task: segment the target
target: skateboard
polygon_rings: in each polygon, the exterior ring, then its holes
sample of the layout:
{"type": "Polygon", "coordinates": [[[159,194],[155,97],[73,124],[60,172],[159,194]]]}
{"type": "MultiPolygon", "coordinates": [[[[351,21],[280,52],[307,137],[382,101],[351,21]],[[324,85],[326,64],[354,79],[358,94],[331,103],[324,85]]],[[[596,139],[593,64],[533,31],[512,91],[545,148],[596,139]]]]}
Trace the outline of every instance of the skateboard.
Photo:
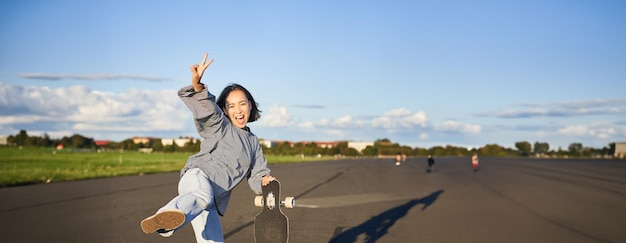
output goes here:
{"type": "Polygon", "coordinates": [[[282,205],[288,208],[293,208],[295,205],[295,197],[286,197],[284,201],[280,201],[280,181],[274,180],[267,185],[262,187],[263,196],[256,196],[254,202],[257,207],[262,207],[261,212],[256,215],[254,221],[254,237],[256,243],[284,243],[288,242],[289,234],[289,223],[288,219],[281,210],[280,206],[282,205]]]}
{"type": "Polygon", "coordinates": [[[434,165],[431,165],[427,167],[427,173],[434,172],[436,172],[436,169],[434,165]]]}

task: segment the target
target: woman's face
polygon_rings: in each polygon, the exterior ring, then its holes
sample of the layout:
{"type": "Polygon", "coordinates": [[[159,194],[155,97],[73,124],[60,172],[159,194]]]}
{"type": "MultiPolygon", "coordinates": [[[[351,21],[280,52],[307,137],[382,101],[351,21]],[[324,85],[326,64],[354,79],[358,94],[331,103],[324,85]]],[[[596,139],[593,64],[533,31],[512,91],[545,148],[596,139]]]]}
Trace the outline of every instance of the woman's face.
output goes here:
{"type": "Polygon", "coordinates": [[[226,111],[227,115],[232,123],[234,125],[239,128],[244,128],[246,125],[249,119],[251,107],[247,98],[245,94],[242,90],[234,90],[229,93],[226,99],[226,111]]]}

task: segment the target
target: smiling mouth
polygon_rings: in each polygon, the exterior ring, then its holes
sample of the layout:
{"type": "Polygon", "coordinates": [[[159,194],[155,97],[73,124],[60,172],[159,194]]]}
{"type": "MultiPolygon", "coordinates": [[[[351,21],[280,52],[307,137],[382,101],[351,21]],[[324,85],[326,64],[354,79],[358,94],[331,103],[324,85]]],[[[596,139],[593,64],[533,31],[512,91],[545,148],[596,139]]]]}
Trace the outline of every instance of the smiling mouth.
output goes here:
{"type": "Polygon", "coordinates": [[[239,123],[243,123],[244,121],[244,116],[242,115],[237,115],[239,116],[235,116],[235,118],[239,123]]]}

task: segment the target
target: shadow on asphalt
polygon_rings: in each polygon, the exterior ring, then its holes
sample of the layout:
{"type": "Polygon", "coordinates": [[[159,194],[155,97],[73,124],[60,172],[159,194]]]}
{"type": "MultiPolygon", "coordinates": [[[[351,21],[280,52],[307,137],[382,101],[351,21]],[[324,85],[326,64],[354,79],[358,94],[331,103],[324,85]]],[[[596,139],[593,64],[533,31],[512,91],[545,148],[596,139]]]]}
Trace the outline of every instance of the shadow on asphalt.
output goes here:
{"type": "Polygon", "coordinates": [[[444,190],[438,190],[425,197],[411,200],[404,204],[388,210],[376,216],[357,226],[351,228],[345,231],[342,230],[346,227],[338,227],[335,232],[335,236],[328,242],[331,243],[357,242],[357,238],[363,238],[363,242],[375,242],[386,234],[390,228],[394,225],[396,221],[400,219],[406,215],[410,209],[420,204],[423,204],[422,211],[423,211],[435,202],[435,201],[444,190]]]}

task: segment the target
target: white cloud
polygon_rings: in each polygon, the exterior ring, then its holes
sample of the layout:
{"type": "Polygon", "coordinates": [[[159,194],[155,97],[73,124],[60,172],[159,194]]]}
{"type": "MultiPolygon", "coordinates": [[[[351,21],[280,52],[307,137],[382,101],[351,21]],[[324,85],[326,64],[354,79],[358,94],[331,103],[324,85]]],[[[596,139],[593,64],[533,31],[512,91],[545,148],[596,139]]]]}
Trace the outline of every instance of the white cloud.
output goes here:
{"type": "Polygon", "coordinates": [[[304,129],[326,128],[331,129],[355,128],[364,127],[365,122],[360,120],[354,120],[350,115],[346,115],[340,117],[333,120],[327,118],[323,118],[317,121],[307,121],[297,124],[297,127],[304,129]]]}
{"type": "Polygon", "coordinates": [[[333,121],[332,123],[334,127],[348,127],[353,126],[355,125],[355,121],[353,121],[351,116],[347,115],[340,117],[333,121]]]}
{"type": "Polygon", "coordinates": [[[424,140],[428,139],[429,135],[426,133],[420,133],[419,136],[420,139],[424,140]]]}
{"type": "Polygon", "coordinates": [[[607,139],[611,137],[612,135],[616,134],[616,132],[614,128],[603,128],[597,130],[596,137],[600,139],[607,139]]]}
{"type": "Polygon", "coordinates": [[[420,111],[413,113],[409,110],[404,108],[399,108],[387,112],[383,114],[383,116],[375,118],[370,122],[373,127],[384,128],[389,130],[393,130],[401,128],[410,129],[418,126],[421,127],[425,127],[427,120],[426,112],[420,111]]]}
{"type": "MultiPolygon", "coordinates": [[[[165,136],[174,137],[182,135],[197,136],[190,112],[179,99],[175,90],[162,90],[158,91],[134,89],[119,93],[94,91],[84,86],[74,86],[58,88],[51,88],[43,86],[28,86],[0,83],[0,134],[15,134],[23,128],[33,135],[69,136],[76,133],[100,139],[124,139],[134,136],[165,136]]],[[[587,143],[602,144],[626,140],[626,122],[604,122],[600,123],[557,127],[554,123],[538,125],[509,125],[513,128],[502,130],[500,126],[492,127],[475,124],[467,124],[453,120],[432,122],[423,111],[413,111],[403,108],[392,109],[371,118],[357,118],[350,114],[314,120],[308,120],[301,117],[294,117],[286,106],[275,105],[264,111],[259,126],[266,127],[266,131],[274,131],[273,138],[283,139],[308,140],[312,139],[323,140],[373,140],[383,138],[389,138],[397,142],[444,143],[454,140],[458,143],[479,144],[484,141],[518,140],[541,141],[564,144],[571,142],[572,137],[587,143]],[[469,135],[481,133],[480,138],[469,135]]],[[[542,108],[533,107],[533,111],[539,113],[542,108]]]]}
{"type": "Polygon", "coordinates": [[[501,110],[481,113],[477,116],[504,118],[521,118],[544,117],[564,117],[579,116],[624,114],[626,110],[623,105],[626,105],[626,98],[611,98],[607,99],[576,100],[559,102],[537,103],[530,103],[518,104],[523,108],[509,108],[501,110]]]}
{"type": "Polygon", "coordinates": [[[273,105],[269,109],[266,113],[262,113],[262,117],[259,121],[262,126],[271,127],[287,127],[293,125],[292,116],[289,112],[285,106],[273,105]]]}
{"type": "Polygon", "coordinates": [[[586,125],[569,125],[559,129],[558,132],[563,135],[573,136],[580,137],[592,137],[600,139],[607,139],[614,135],[618,133],[616,129],[612,127],[590,127],[586,125]]]}
{"type": "Polygon", "coordinates": [[[559,132],[560,133],[566,135],[579,136],[583,136],[590,135],[589,129],[587,126],[583,125],[568,125],[570,126],[566,126],[558,130],[559,132]]]}
{"type": "Polygon", "coordinates": [[[341,137],[345,136],[344,132],[340,130],[330,129],[332,130],[327,130],[326,133],[327,134],[332,136],[341,137]]]}
{"type": "Polygon", "coordinates": [[[18,123],[32,123],[43,120],[42,119],[42,117],[34,115],[11,116],[7,116],[3,115],[1,116],[0,117],[0,125],[8,125],[18,123]]]}
{"type": "Polygon", "coordinates": [[[467,124],[463,124],[456,121],[446,121],[440,124],[436,124],[433,126],[433,130],[443,132],[457,132],[469,134],[475,134],[480,133],[482,129],[480,125],[467,124]]]}
{"type": "Polygon", "coordinates": [[[310,130],[315,129],[315,124],[311,121],[308,121],[304,122],[297,124],[297,127],[300,128],[307,130],[310,130]]]}
{"type": "MultiPolygon", "coordinates": [[[[333,119],[327,118],[323,118],[316,121],[306,121],[298,123],[297,127],[305,130],[322,129],[333,129],[338,130],[342,129],[365,128],[383,128],[392,131],[398,129],[411,129],[415,127],[425,127],[427,119],[425,113],[421,111],[413,113],[409,110],[403,108],[399,108],[386,112],[382,116],[374,118],[371,120],[364,120],[356,119],[350,115],[346,115],[333,119]]],[[[283,125],[287,126],[292,124],[291,123],[283,125]]]]}
{"type": "MultiPolygon", "coordinates": [[[[123,93],[112,93],[93,91],[84,86],[76,86],[57,88],[34,86],[22,86],[0,83],[0,109],[3,113],[0,117],[0,124],[4,125],[2,130],[19,130],[28,123],[29,131],[45,131],[51,133],[65,129],[72,129],[74,133],[79,133],[105,131],[115,132],[154,131],[163,131],[182,130],[186,127],[192,126],[191,116],[188,110],[178,98],[175,90],[165,90],[157,91],[132,89],[123,93]]],[[[13,131],[2,131],[6,133],[13,131]]]]}

